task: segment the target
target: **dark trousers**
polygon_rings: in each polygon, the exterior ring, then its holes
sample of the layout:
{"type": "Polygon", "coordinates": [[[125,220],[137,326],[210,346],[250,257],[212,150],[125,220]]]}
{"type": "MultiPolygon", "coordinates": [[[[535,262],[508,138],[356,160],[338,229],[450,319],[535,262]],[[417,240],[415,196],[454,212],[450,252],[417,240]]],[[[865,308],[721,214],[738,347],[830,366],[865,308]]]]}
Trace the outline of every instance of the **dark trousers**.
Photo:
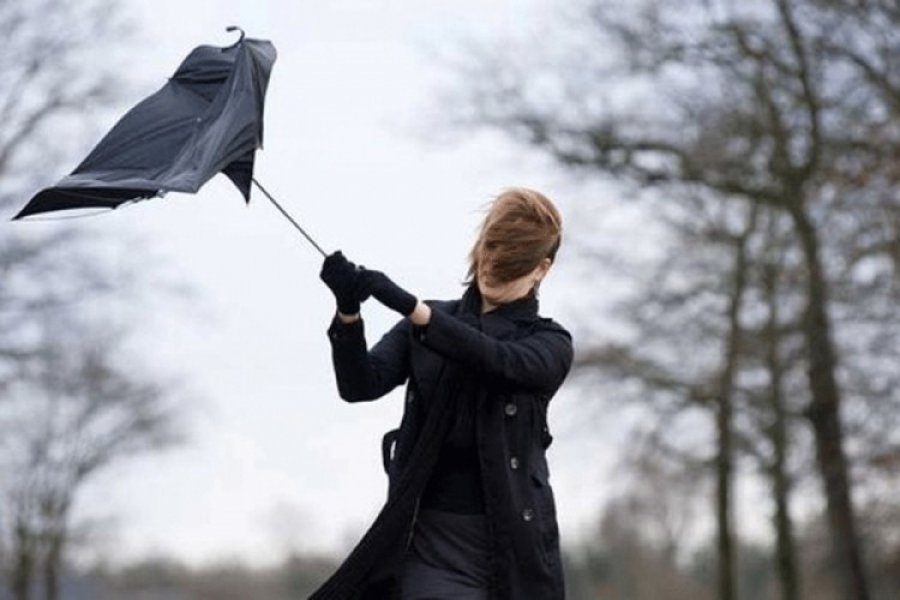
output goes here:
{"type": "Polygon", "coordinates": [[[488,600],[490,575],[490,543],[484,515],[464,515],[429,509],[421,509],[417,517],[411,546],[405,561],[401,578],[402,600],[488,600]]]}

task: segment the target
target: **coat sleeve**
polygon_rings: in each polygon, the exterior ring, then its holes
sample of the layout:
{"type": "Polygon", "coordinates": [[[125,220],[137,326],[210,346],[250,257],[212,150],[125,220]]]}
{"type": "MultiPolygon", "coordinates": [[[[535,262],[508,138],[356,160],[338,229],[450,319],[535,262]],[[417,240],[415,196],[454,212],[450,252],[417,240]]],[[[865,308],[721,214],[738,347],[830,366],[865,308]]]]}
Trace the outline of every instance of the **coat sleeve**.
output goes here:
{"type": "Polygon", "coordinates": [[[399,322],[381,338],[377,344],[369,351],[367,346],[362,318],[350,324],[343,324],[336,317],[327,331],[332,348],[332,358],[339,394],[346,401],[353,402],[374,400],[383,396],[407,379],[409,371],[409,323],[405,318],[399,322]]]}
{"type": "Polygon", "coordinates": [[[570,370],[573,358],[573,350],[571,336],[562,326],[546,320],[529,335],[517,340],[498,340],[443,311],[432,310],[430,324],[418,329],[418,339],[429,348],[451,360],[464,364],[486,375],[498,377],[508,382],[525,388],[554,393],[560,386],[570,370]]]}

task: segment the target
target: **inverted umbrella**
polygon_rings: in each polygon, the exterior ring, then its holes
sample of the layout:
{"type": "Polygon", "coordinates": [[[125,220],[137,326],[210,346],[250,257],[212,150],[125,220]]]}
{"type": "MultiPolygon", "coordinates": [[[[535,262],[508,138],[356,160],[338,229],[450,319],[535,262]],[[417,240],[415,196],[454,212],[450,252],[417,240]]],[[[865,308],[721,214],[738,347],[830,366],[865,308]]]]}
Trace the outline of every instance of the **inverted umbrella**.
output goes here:
{"type": "Polygon", "coordinates": [[[128,111],[74,171],[56,184],[37,193],[13,219],[59,210],[100,207],[115,208],[127,202],[161,196],[170,191],[195,193],[216,173],[222,172],[234,183],[249,203],[251,183],[255,183],[264,194],[321,253],[326,254],[253,177],[255,151],[262,146],[264,98],[277,51],[268,40],[246,39],[242,30],[239,42],[227,47],[199,46],[190,53],[163,87],[128,111]]]}

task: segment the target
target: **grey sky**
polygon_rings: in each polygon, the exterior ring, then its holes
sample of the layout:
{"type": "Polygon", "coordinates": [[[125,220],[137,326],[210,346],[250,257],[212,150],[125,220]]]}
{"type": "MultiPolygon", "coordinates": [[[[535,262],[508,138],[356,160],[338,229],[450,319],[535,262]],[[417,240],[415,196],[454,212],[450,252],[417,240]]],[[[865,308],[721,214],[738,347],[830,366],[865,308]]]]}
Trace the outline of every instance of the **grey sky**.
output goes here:
{"type": "MultiPolygon", "coordinates": [[[[345,405],[336,394],[325,331],[335,305],[318,278],[321,258],[257,192],[248,208],[231,184],[220,175],[195,196],[177,195],[136,205],[97,219],[91,226],[140,234],[172,278],[186,281],[199,293],[192,302],[152,307],[135,342],[150,368],[186,374],[196,401],[188,407],[192,444],[179,450],[129,463],[95,483],[81,505],[85,515],[115,514],[121,522],[109,558],[122,559],[163,551],[196,563],[234,555],[256,562],[272,561],[287,542],[305,548],[339,551],[358,537],[379,509],[387,487],[379,457],[381,434],[398,423],[401,406],[397,393],[369,405],[345,405]]],[[[459,35],[505,36],[526,29],[549,9],[550,1],[486,2],[482,0],[279,2],[225,0],[143,0],[134,4],[148,38],[132,76],[148,94],[157,88],[195,44],[230,44],[226,26],[239,23],[250,36],[271,39],[279,51],[267,99],[265,149],[257,155],[256,175],[328,251],[340,248],[353,260],[385,271],[416,294],[428,298],[456,297],[465,271],[465,257],[485,202],[507,185],[525,185],[545,191],[569,215],[574,187],[546,166],[495,135],[483,134],[449,143],[428,140],[425,114],[433,109],[435,86],[441,75],[422,49],[449,44],[459,35]]],[[[612,457],[604,440],[611,435],[600,423],[594,435],[569,438],[560,434],[549,453],[564,541],[576,541],[579,528],[591,520],[603,493],[603,479],[612,457]]],[[[576,301],[567,291],[575,277],[565,251],[542,291],[542,312],[565,322],[576,301]]],[[[551,424],[559,435],[579,409],[574,390],[564,388],[551,409],[551,424]]],[[[370,341],[375,341],[396,316],[371,303],[363,307],[370,341]]]]}

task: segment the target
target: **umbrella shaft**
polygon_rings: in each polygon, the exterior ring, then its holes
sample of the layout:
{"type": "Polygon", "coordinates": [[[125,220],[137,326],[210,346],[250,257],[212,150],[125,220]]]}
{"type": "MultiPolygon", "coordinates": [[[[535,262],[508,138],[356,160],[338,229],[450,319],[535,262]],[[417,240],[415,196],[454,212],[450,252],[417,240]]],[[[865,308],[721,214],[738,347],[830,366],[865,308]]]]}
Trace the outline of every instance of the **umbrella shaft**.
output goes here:
{"type": "Polygon", "coordinates": [[[322,249],[290,215],[260,183],[253,177],[252,181],[260,190],[273,204],[316,249],[321,253],[323,257],[327,256],[326,252],[322,249]]]}

